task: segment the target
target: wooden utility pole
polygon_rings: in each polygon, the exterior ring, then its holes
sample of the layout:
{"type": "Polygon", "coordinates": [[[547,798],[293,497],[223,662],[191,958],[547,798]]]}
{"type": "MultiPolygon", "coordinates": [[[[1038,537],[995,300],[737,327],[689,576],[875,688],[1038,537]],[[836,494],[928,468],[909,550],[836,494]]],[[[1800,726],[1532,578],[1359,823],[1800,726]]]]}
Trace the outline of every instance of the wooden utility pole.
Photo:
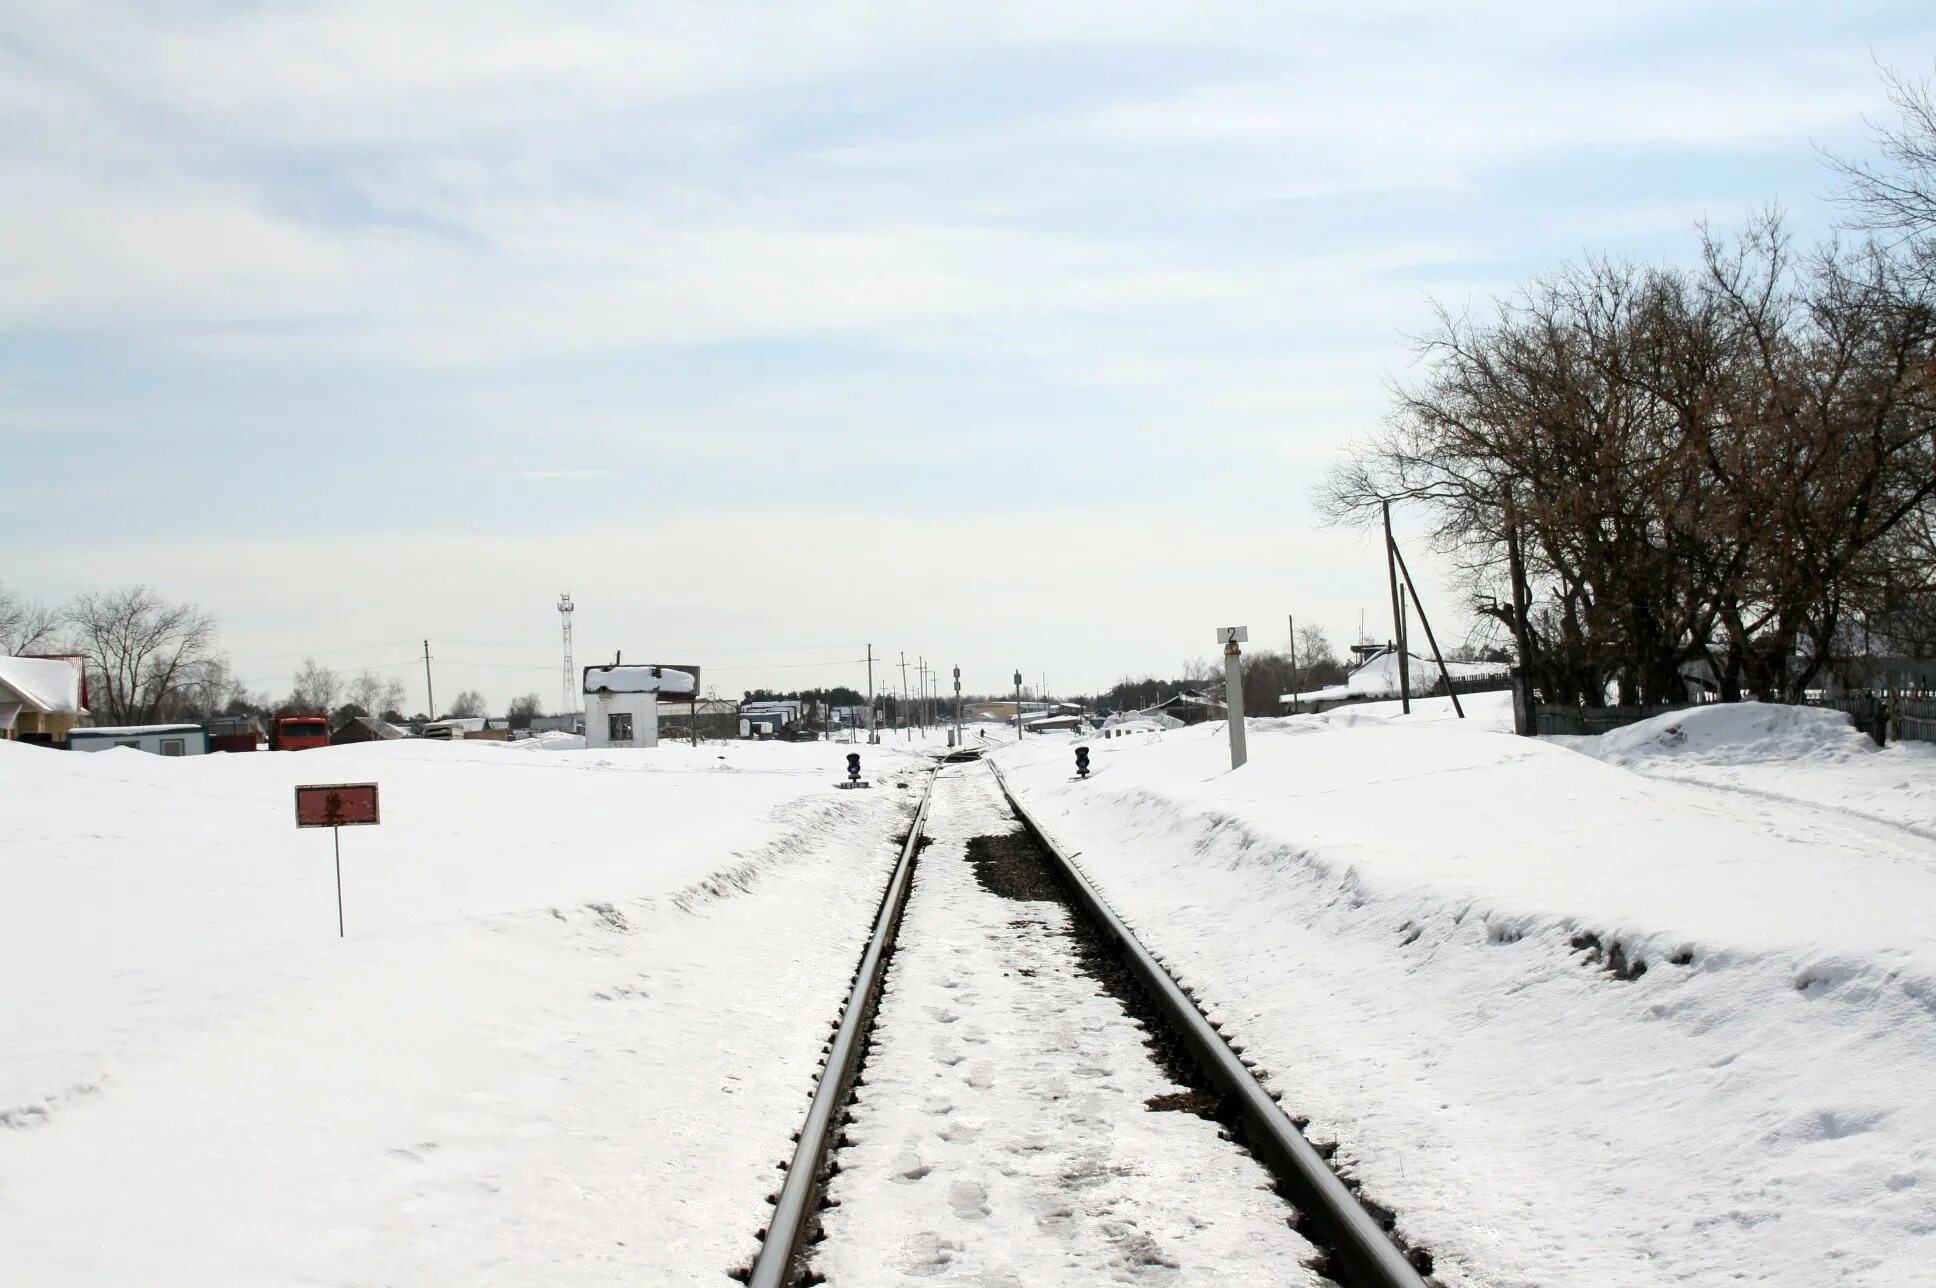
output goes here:
{"type": "Polygon", "coordinates": [[[1532,702],[1532,651],[1529,620],[1530,600],[1521,552],[1516,511],[1509,482],[1501,482],[1502,501],[1513,605],[1513,631],[1519,656],[1514,680],[1516,732],[1522,736],[1534,736],[1538,733],[1536,716],[1532,702]]]}
{"type": "Polygon", "coordinates": [[[868,740],[870,744],[878,744],[877,720],[876,716],[871,643],[867,647],[868,703],[868,740]]]}
{"type": "Polygon", "coordinates": [[[899,665],[902,675],[902,710],[900,714],[900,721],[904,735],[904,742],[908,736],[908,699],[907,666],[904,651],[901,651],[899,665]]]}
{"type": "Polygon", "coordinates": [[[437,718],[436,705],[434,701],[430,664],[431,658],[427,638],[423,641],[428,710],[428,719],[434,722],[437,718]]]}
{"type": "Polygon", "coordinates": [[[1453,682],[1436,641],[1421,601],[1417,594],[1415,582],[1411,578],[1400,551],[1393,542],[1392,547],[1399,569],[1410,592],[1411,600],[1419,614],[1442,679],[1450,696],[1458,718],[1463,719],[1463,710],[1453,682]]]}
{"type": "Polygon", "coordinates": [[[1394,642],[1397,649],[1402,708],[1405,714],[1410,714],[1409,669],[1404,634],[1404,621],[1396,565],[1396,549],[1392,534],[1390,514],[1390,501],[1380,500],[1388,561],[1388,575],[1392,602],[1394,642]]]}
{"type": "MultiPolygon", "coordinates": [[[[1287,620],[1289,631],[1289,649],[1290,669],[1293,693],[1301,693],[1301,685],[1298,678],[1296,659],[1296,644],[1294,615],[1288,615],[1287,620]]],[[[1297,705],[1295,701],[1292,708],[1295,715],[1297,705]]]]}

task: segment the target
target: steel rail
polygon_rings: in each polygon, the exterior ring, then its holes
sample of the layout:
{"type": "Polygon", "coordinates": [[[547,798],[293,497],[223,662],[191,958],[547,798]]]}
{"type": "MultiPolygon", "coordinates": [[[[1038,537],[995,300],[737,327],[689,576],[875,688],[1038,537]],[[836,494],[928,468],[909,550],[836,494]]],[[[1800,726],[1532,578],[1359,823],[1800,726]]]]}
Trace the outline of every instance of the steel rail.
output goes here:
{"type": "Polygon", "coordinates": [[[823,1163],[858,1068],[889,955],[909,895],[915,858],[932,797],[935,775],[931,774],[894,870],[823,1065],[809,1109],[758,1254],[746,1282],[752,1288],[787,1288],[795,1280],[814,1225],[814,1205],[824,1185],[823,1163]]]}
{"type": "Polygon", "coordinates": [[[988,762],[1013,812],[1055,862],[1077,905],[1114,945],[1214,1087],[1239,1114],[1245,1130],[1245,1144],[1283,1183],[1287,1196],[1309,1223],[1312,1233],[1330,1248],[1344,1282],[1364,1288],[1427,1288],[1424,1278],[1297,1128],[1175,980],[1114,913],[1088,879],[1021,804],[994,760],[988,762]]]}

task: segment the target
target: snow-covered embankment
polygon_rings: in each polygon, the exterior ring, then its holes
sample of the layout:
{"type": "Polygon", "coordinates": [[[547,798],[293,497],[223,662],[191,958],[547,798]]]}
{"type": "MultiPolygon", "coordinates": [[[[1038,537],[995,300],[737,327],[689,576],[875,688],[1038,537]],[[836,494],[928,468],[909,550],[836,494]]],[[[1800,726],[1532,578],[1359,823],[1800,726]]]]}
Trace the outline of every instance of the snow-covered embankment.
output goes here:
{"type": "MultiPolygon", "coordinates": [[[[1922,1277],[1936,1252],[1936,1105],[1925,1092],[1936,1066],[1936,851],[1915,833],[1806,806],[1649,778],[1562,747],[1454,723],[1381,721],[1354,714],[1255,723],[1249,765],[1232,774],[1217,728],[1092,743],[1095,777],[1072,783],[1067,743],[1046,741],[999,755],[1023,799],[1151,946],[1176,965],[1319,1137],[1339,1140],[1339,1158],[1435,1257],[1446,1284],[1903,1283],[1922,1277]]],[[[1871,761],[1877,783],[1930,762],[1908,757],[1871,761]]]]}

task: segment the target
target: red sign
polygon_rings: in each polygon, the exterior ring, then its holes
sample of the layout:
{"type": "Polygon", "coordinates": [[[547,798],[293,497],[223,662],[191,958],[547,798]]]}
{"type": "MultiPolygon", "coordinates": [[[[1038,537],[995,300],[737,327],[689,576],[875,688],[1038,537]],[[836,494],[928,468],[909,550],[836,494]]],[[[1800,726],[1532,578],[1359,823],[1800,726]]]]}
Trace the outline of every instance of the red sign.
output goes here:
{"type": "Polygon", "coordinates": [[[298,827],[333,827],[357,825],[374,825],[380,822],[378,802],[378,783],[360,783],[324,785],[300,785],[295,788],[296,822],[298,827]]]}

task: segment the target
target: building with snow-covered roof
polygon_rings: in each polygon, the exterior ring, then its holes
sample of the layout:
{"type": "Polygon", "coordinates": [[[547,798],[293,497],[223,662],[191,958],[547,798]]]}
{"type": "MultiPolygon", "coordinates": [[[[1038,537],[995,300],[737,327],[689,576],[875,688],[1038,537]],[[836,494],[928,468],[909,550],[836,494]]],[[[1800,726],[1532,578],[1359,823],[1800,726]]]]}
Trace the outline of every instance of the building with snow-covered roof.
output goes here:
{"type": "Polygon", "coordinates": [[[76,728],[68,732],[67,743],[69,750],[80,752],[105,751],[124,748],[170,757],[207,754],[209,750],[208,733],[201,725],[188,723],[133,726],[76,728]]]}
{"type": "Polygon", "coordinates": [[[582,688],[585,698],[585,735],[587,748],[630,747],[656,747],[658,743],[658,707],[661,696],[687,705],[697,701],[699,678],[697,668],[615,664],[584,667],[582,688]]]}
{"type": "Polygon", "coordinates": [[[84,716],[84,665],[79,659],[0,656],[0,738],[55,745],[64,743],[75,724],[84,716]]]}
{"type": "MultiPolygon", "coordinates": [[[[1281,695],[1279,700],[1287,714],[1316,713],[1352,703],[1398,699],[1401,695],[1398,652],[1388,646],[1373,655],[1349,675],[1344,682],[1310,691],[1281,695]]],[[[1510,682],[1510,663],[1501,662],[1462,663],[1446,662],[1446,671],[1458,692],[1506,689],[1510,682]]],[[[1424,697],[1443,692],[1444,682],[1435,659],[1409,654],[1409,697],[1424,697]]]]}
{"type": "Polygon", "coordinates": [[[409,732],[377,717],[366,715],[351,718],[331,734],[330,745],[339,745],[408,739],[412,736],[409,732]]]}

